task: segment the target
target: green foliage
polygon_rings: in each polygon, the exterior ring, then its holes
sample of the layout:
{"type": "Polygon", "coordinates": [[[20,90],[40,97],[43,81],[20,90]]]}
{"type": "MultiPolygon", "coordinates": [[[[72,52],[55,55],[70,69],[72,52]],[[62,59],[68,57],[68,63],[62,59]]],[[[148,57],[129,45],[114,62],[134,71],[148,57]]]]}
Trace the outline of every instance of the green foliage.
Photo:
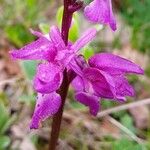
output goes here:
{"type": "Polygon", "coordinates": [[[148,68],[145,69],[145,74],[149,77],[150,77],[150,65],[146,67],[148,68]]]}
{"type": "Polygon", "coordinates": [[[61,8],[58,8],[56,16],[57,22],[60,27],[62,23],[63,11],[63,7],[59,7],[61,8]]]}
{"type": "Polygon", "coordinates": [[[0,134],[0,150],[5,150],[5,148],[7,148],[9,146],[10,142],[11,142],[9,137],[7,136],[1,136],[0,134]]]}
{"type": "Polygon", "coordinates": [[[46,20],[46,18],[44,18],[44,11],[41,10],[45,10],[50,2],[50,0],[37,0],[39,1],[33,0],[24,0],[26,1],[15,0],[7,1],[4,0],[0,1],[0,8],[1,12],[0,19],[0,28],[4,29],[5,33],[7,37],[15,46],[20,47],[33,40],[34,39],[32,35],[28,31],[31,26],[32,28],[40,22],[42,22],[46,20]]]}
{"type": "Polygon", "coordinates": [[[77,102],[72,102],[71,105],[73,109],[84,110],[82,111],[86,110],[86,107],[83,105],[77,102]]]}
{"type": "Polygon", "coordinates": [[[44,15],[42,14],[42,10],[45,10],[48,3],[49,5],[50,1],[50,0],[31,0],[22,1],[18,0],[14,0],[8,1],[2,0],[1,5],[2,11],[3,9],[2,16],[0,18],[0,25],[3,25],[4,27],[5,23],[9,24],[13,22],[17,23],[18,22],[24,24],[28,26],[33,25],[38,23],[44,15]]]}
{"type": "Polygon", "coordinates": [[[139,144],[129,140],[125,138],[121,138],[123,139],[118,140],[114,142],[113,142],[112,146],[112,150],[146,150],[144,146],[143,145],[139,145],[139,144]]]}
{"type": "Polygon", "coordinates": [[[123,0],[125,1],[121,1],[121,12],[127,23],[131,26],[132,30],[132,36],[131,40],[132,46],[138,49],[143,52],[149,51],[150,43],[150,13],[148,13],[148,11],[150,8],[150,1],[148,0],[123,0]]]}
{"type": "Polygon", "coordinates": [[[74,42],[78,39],[79,35],[79,26],[78,22],[74,16],[73,20],[69,33],[69,37],[70,41],[74,42]]]}
{"type": "MultiPolygon", "coordinates": [[[[77,40],[79,36],[79,30],[78,17],[78,13],[76,13],[73,15],[73,19],[69,33],[69,40],[73,42],[77,40]]],[[[56,18],[57,20],[58,25],[61,26],[62,22],[63,12],[63,7],[60,7],[57,12],[56,18]]]]}
{"type": "Polygon", "coordinates": [[[94,49],[90,46],[86,46],[83,50],[83,54],[86,60],[87,60],[92,56],[94,55],[94,49]]]}
{"type": "Polygon", "coordinates": [[[101,103],[102,107],[106,109],[111,107],[115,106],[115,105],[114,101],[109,100],[111,101],[106,100],[102,100],[101,103]]]}
{"type": "Polygon", "coordinates": [[[14,44],[18,47],[20,47],[24,45],[30,41],[34,40],[34,38],[28,30],[29,29],[26,29],[22,24],[18,24],[14,26],[13,25],[9,26],[6,26],[5,31],[6,34],[8,39],[14,44]]]}
{"type": "Polygon", "coordinates": [[[91,1],[92,0],[84,0],[85,4],[89,4],[91,1]]]}
{"type": "Polygon", "coordinates": [[[136,83],[139,79],[137,75],[132,75],[128,76],[128,78],[131,84],[132,84],[136,83]]]}
{"type": "Polygon", "coordinates": [[[123,111],[116,112],[112,114],[113,117],[120,120],[120,119],[126,115],[127,113],[127,111],[125,110],[121,110],[123,111]]]}
{"type": "Polygon", "coordinates": [[[127,114],[123,115],[120,119],[120,122],[131,131],[135,133],[136,131],[136,130],[133,123],[133,119],[130,115],[126,113],[127,114]]]}
{"type": "Polygon", "coordinates": [[[30,108],[30,106],[34,108],[35,104],[35,101],[36,97],[34,93],[30,95],[24,94],[23,96],[22,94],[19,100],[19,102],[20,102],[27,104],[30,108]]]}
{"type": "Polygon", "coordinates": [[[35,61],[24,61],[23,60],[22,65],[24,69],[25,74],[30,80],[33,79],[34,75],[35,75],[37,62],[35,61]]]}
{"type": "Polygon", "coordinates": [[[0,118],[0,150],[4,150],[5,148],[9,146],[10,142],[10,138],[9,137],[5,135],[5,132],[9,129],[11,125],[14,121],[15,120],[15,116],[11,117],[8,111],[6,106],[2,103],[0,103],[0,115],[1,113],[0,118]]]}
{"type": "Polygon", "coordinates": [[[43,23],[41,23],[40,22],[39,27],[43,34],[44,33],[45,34],[49,33],[50,29],[49,24],[43,23]]]}
{"type": "Polygon", "coordinates": [[[14,117],[10,117],[10,115],[6,107],[7,106],[4,106],[1,102],[0,104],[0,115],[1,113],[0,118],[0,135],[5,133],[7,131],[14,120],[15,118],[14,117]]]}

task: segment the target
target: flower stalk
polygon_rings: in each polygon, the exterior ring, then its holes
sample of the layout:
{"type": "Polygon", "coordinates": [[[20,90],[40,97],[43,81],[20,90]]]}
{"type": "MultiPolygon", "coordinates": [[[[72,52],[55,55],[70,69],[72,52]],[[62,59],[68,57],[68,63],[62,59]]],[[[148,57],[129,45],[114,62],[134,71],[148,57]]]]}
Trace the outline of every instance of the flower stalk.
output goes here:
{"type": "MultiPolygon", "coordinates": [[[[58,92],[60,94],[62,101],[61,107],[60,108],[56,115],[53,118],[51,134],[49,145],[49,150],[55,150],[57,145],[57,143],[59,136],[61,124],[62,118],[65,102],[67,95],[70,81],[68,81],[68,74],[66,69],[65,68],[63,75],[63,81],[61,86],[58,92]]],[[[72,19],[73,14],[75,11],[70,11],[70,6],[73,6],[73,1],[71,0],[64,0],[64,8],[62,22],[62,26],[61,35],[64,42],[66,46],[68,45],[68,41],[69,31],[71,25],[72,19]]],[[[77,10],[76,8],[76,11],[82,7],[80,3],[80,8],[79,5],[77,10]]]]}
{"type": "Polygon", "coordinates": [[[50,138],[49,146],[49,150],[55,150],[57,145],[57,142],[59,137],[60,129],[62,118],[64,107],[67,94],[69,85],[68,80],[67,72],[65,69],[64,73],[64,77],[63,82],[60,88],[59,93],[62,99],[62,103],[60,108],[56,115],[53,117],[52,128],[50,138]]]}

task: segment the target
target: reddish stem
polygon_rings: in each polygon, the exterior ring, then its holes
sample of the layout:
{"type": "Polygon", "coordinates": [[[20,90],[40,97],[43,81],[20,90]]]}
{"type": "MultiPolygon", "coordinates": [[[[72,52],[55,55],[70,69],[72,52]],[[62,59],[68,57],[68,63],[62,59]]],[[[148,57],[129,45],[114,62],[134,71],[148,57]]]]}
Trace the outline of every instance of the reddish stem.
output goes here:
{"type": "Polygon", "coordinates": [[[62,32],[61,30],[62,37],[66,45],[68,44],[69,29],[71,24],[72,19],[72,15],[74,15],[69,11],[69,7],[72,3],[72,0],[64,0],[64,9],[62,23],[62,32]]]}
{"type": "MultiPolygon", "coordinates": [[[[64,107],[65,102],[68,90],[69,85],[67,71],[65,70],[63,74],[63,81],[61,86],[58,92],[59,92],[60,95],[62,100],[62,104],[59,110],[55,116],[53,118],[52,126],[51,137],[49,145],[49,150],[55,150],[57,145],[57,143],[59,136],[60,129],[62,118],[64,107]]],[[[69,10],[70,9],[68,9],[71,4],[72,0],[64,0],[64,8],[62,24],[62,33],[61,31],[62,37],[67,47],[68,41],[69,29],[71,24],[73,12],[72,14],[69,10]]]]}
{"type": "MultiPolygon", "coordinates": [[[[59,110],[55,116],[53,118],[52,126],[51,137],[49,145],[49,150],[55,150],[56,148],[59,135],[61,124],[62,118],[64,107],[65,102],[69,86],[70,82],[69,80],[72,80],[73,77],[70,78],[69,75],[71,74],[69,74],[66,69],[63,74],[63,81],[61,86],[58,92],[60,95],[62,100],[62,104],[59,110]]],[[[79,3],[74,0],[64,0],[64,7],[62,23],[62,29],[61,34],[66,46],[68,45],[68,41],[69,31],[71,25],[73,13],[81,8],[83,3],[79,2],[79,3]]]]}
{"type": "Polygon", "coordinates": [[[59,136],[60,129],[62,118],[64,107],[65,101],[67,94],[69,85],[68,82],[67,72],[65,69],[64,73],[64,77],[63,82],[60,88],[59,93],[61,96],[62,100],[62,104],[58,112],[57,113],[53,118],[52,126],[51,137],[49,145],[49,150],[55,150],[56,148],[59,136]]]}

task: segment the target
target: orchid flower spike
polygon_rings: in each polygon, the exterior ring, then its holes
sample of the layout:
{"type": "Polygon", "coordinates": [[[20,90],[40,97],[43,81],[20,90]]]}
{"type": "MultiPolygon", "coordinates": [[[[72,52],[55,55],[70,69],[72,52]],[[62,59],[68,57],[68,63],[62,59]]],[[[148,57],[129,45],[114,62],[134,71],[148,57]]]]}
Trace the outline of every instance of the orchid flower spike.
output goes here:
{"type": "Polygon", "coordinates": [[[124,101],[126,96],[134,96],[134,91],[132,87],[128,82],[125,76],[127,72],[128,73],[143,74],[143,70],[139,66],[135,64],[130,61],[115,55],[108,53],[103,53],[97,54],[89,59],[88,64],[85,60],[83,56],[79,54],[79,50],[81,49],[96,36],[96,29],[90,29],[85,32],[75,43],[71,43],[66,46],[63,41],[59,30],[56,26],[52,26],[50,31],[49,36],[32,30],[33,34],[39,37],[37,40],[25,46],[19,50],[14,50],[10,51],[11,56],[16,59],[33,60],[45,60],[37,66],[37,71],[33,81],[33,85],[35,90],[38,94],[35,108],[30,127],[31,129],[35,129],[39,127],[41,121],[43,121],[47,118],[52,116],[57,113],[61,105],[61,97],[57,91],[61,85],[63,78],[63,72],[66,68],[68,72],[70,71],[74,72],[76,78],[71,82],[75,90],[75,97],[78,101],[86,106],[88,106],[92,115],[96,116],[100,108],[100,98],[107,98],[119,101],[124,101]]]}
{"type": "Polygon", "coordinates": [[[65,45],[60,33],[59,29],[55,26],[52,26],[50,31],[49,36],[43,34],[36,31],[31,30],[33,34],[39,37],[37,40],[25,46],[19,50],[14,50],[10,51],[10,55],[15,59],[32,60],[44,60],[44,62],[41,62],[37,67],[36,75],[35,76],[33,82],[33,86],[35,90],[38,94],[36,107],[33,116],[30,127],[33,128],[38,128],[41,120],[42,121],[46,119],[46,118],[55,114],[58,110],[61,104],[61,100],[60,95],[56,92],[59,88],[62,82],[63,78],[63,72],[66,67],[67,70],[71,69],[70,65],[72,60],[78,55],[78,51],[82,48],[96,36],[96,29],[90,29],[85,32],[74,44],[71,43],[67,46],[65,45]]]}
{"type": "Polygon", "coordinates": [[[33,85],[35,90],[38,94],[35,108],[34,112],[30,126],[31,129],[35,129],[39,127],[41,121],[43,121],[47,118],[52,116],[57,113],[61,105],[61,97],[57,91],[61,85],[63,78],[63,72],[66,68],[68,72],[71,71],[76,75],[75,79],[71,82],[75,90],[75,97],[77,101],[89,107],[90,113],[95,116],[96,116],[100,108],[100,102],[101,98],[107,98],[119,101],[124,101],[126,96],[134,96],[134,90],[125,77],[126,73],[143,74],[143,70],[138,66],[130,61],[115,55],[108,53],[103,53],[97,54],[91,57],[87,63],[83,56],[79,54],[79,50],[81,49],[96,36],[96,29],[88,29],[75,43],[71,43],[66,46],[63,41],[59,30],[56,26],[52,26],[50,31],[49,36],[32,30],[33,34],[39,37],[37,40],[25,46],[19,50],[14,50],[10,51],[11,56],[16,59],[33,60],[45,60],[37,66],[37,71],[33,81],[33,85]]]}
{"type": "MultiPolygon", "coordinates": [[[[82,69],[80,65],[78,65],[78,70],[73,69],[77,74],[76,78],[73,80],[72,84],[75,90],[75,96],[78,101],[83,104],[89,107],[90,111],[92,115],[96,116],[100,108],[99,106],[100,100],[101,98],[105,98],[115,100],[121,102],[126,100],[126,96],[134,96],[134,91],[133,87],[129,84],[125,76],[128,73],[141,74],[145,73],[144,72],[139,66],[128,60],[112,54],[108,53],[101,53],[95,55],[90,58],[87,65],[82,65],[82,69]]],[[[83,64],[83,59],[81,60],[82,63],[76,63],[79,64],[83,64]]],[[[80,60],[79,57],[77,61],[80,61],[80,60]]]]}

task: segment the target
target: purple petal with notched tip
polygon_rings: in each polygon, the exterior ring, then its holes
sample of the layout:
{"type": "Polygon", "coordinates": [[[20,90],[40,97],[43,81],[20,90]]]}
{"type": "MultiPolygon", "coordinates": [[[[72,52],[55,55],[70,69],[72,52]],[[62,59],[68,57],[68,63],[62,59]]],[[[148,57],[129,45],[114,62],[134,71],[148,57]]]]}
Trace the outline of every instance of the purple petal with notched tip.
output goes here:
{"type": "Polygon", "coordinates": [[[90,29],[89,29],[84,33],[83,34],[72,46],[71,49],[75,50],[73,51],[76,52],[85,46],[91,41],[95,38],[97,32],[96,29],[92,28],[90,29]]]}
{"type": "Polygon", "coordinates": [[[90,113],[94,116],[96,116],[100,108],[99,99],[97,96],[91,95],[87,93],[83,92],[79,92],[77,93],[76,93],[75,97],[77,100],[78,101],[86,106],[88,106],[90,110],[90,113]]]}
{"type": "Polygon", "coordinates": [[[10,51],[11,56],[16,59],[31,60],[42,60],[53,61],[56,55],[56,51],[53,45],[50,41],[43,37],[25,46],[19,50],[14,50],[10,51]]]}
{"type": "Polygon", "coordinates": [[[132,86],[128,83],[127,79],[123,76],[114,76],[114,79],[117,93],[118,97],[119,95],[122,96],[134,96],[134,90],[132,86]]]}
{"type": "Polygon", "coordinates": [[[61,34],[58,28],[59,27],[53,26],[52,26],[50,30],[50,31],[49,35],[53,43],[58,50],[64,50],[66,47],[64,42],[61,36],[61,34]]]}
{"type": "Polygon", "coordinates": [[[42,94],[38,94],[37,100],[34,113],[32,119],[30,126],[30,129],[37,129],[39,126],[41,121],[43,121],[49,117],[51,117],[57,113],[61,105],[61,99],[60,95],[55,92],[52,93],[43,95],[42,94]]]}
{"type": "Polygon", "coordinates": [[[109,24],[113,31],[117,30],[116,29],[116,21],[113,14],[112,8],[112,4],[111,0],[94,0],[94,1],[89,4],[89,5],[85,7],[84,12],[85,16],[91,21],[95,23],[108,24],[109,24]]]}
{"type": "Polygon", "coordinates": [[[92,67],[94,67],[104,71],[112,75],[119,75],[125,73],[130,73],[143,74],[144,72],[139,66],[128,60],[112,54],[108,53],[100,53],[95,55],[89,59],[89,65],[92,67]]]}
{"type": "Polygon", "coordinates": [[[50,93],[57,90],[60,86],[62,82],[63,75],[62,74],[63,70],[58,66],[51,63],[46,63],[48,64],[41,64],[38,66],[36,75],[34,79],[34,88],[37,92],[42,93],[50,93]]]}

